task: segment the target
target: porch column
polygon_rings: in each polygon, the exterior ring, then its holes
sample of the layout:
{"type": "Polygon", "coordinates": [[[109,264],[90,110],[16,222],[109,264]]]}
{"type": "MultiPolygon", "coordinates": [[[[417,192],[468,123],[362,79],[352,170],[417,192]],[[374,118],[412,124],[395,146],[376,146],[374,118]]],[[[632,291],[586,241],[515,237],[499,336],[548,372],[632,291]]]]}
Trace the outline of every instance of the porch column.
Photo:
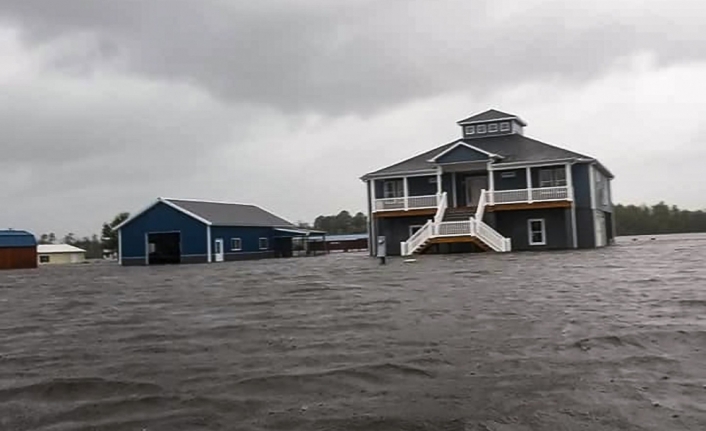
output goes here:
{"type": "Polygon", "coordinates": [[[494,183],[494,173],[492,165],[492,163],[488,162],[488,168],[487,166],[489,184],[488,199],[488,204],[490,205],[494,205],[494,190],[495,192],[494,183]]]}
{"type": "Polygon", "coordinates": [[[572,201],[573,201],[574,197],[573,182],[572,175],[572,166],[569,162],[566,165],[566,182],[568,190],[567,193],[567,198],[572,201]]]}
{"type": "Polygon", "coordinates": [[[452,185],[453,203],[453,207],[457,207],[458,206],[457,201],[457,195],[456,176],[456,172],[452,172],[452,185]]]}
{"type": "Polygon", "coordinates": [[[207,226],[207,254],[208,254],[207,258],[207,262],[210,263],[212,262],[212,242],[211,229],[211,225],[207,226]]]}
{"type": "Polygon", "coordinates": [[[408,181],[408,177],[403,177],[403,184],[404,204],[404,209],[407,210],[408,208],[409,198],[408,181]]]}
{"type": "Polygon", "coordinates": [[[527,166],[526,171],[526,176],[528,195],[528,202],[532,204],[532,187],[531,168],[527,166]]]}
{"type": "Polygon", "coordinates": [[[437,193],[439,196],[440,197],[443,191],[442,190],[442,172],[440,168],[437,171],[437,193]]]}
{"type": "Polygon", "coordinates": [[[372,179],[369,182],[370,192],[370,196],[371,214],[376,211],[376,204],[375,206],[376,200],[376,194],[375,196],[376,190],[375,185],[375,181],[376,180],[372,179]]]}

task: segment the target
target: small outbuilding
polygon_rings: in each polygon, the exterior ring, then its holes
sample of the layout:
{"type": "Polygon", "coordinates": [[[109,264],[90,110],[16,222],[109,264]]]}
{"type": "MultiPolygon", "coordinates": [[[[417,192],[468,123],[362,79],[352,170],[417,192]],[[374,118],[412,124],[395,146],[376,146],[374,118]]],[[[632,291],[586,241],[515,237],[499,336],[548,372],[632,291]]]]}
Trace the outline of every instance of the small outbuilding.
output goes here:
{"type": "Polygon", "coordinates": [[[35,236],[27,231],[19,230],[0,230],[0,270],[5,269],[24,269],[37,267],[37,242],[35,236]]]}
{"type": "Polygon", "coordinates": [[[38,262],[41,265],[68,264],[82,263],[85,262],[85,255],[86,251],[80,248],[67,244],[41,244],[37,246],[38,262]]]}
{"type": "Polygon", "coordinates": [[[205,263],[292,256],[293,238],[306,237],[313,232],[298,228],[290,222],[255,205],[184,199],[159,198],[146,208],[114,228],[118,233],[118,257],[121,265],[142,265],[192,263],[205,263]]]}

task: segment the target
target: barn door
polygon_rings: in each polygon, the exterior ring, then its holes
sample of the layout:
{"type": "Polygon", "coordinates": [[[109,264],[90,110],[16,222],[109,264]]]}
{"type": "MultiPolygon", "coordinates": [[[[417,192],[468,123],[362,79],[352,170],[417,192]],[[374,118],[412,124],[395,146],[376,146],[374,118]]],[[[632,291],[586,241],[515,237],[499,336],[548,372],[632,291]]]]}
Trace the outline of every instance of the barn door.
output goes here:
{"type": "Polygon", "coordinates": [[[214,255],[215,262],[223,262],[224,260],[224,243],[223,239],[220,238],[215,240],[214,255]]]}

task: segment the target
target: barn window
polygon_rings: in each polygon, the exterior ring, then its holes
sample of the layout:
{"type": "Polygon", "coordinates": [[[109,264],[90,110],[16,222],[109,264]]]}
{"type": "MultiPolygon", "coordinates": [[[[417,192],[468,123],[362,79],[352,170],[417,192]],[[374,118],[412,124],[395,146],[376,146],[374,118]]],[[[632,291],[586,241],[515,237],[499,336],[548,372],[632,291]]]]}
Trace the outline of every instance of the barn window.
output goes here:
{"type": "Polygon", "coordinates": [[[242,243],[241,238],[231,238],[231,251],[241,251],[242,249],[242,243]]]}
{"type": "Polygon", "coordinates": [[[262,250],[267,250],[268,248],[268,238],[264,237],[260,237],[262,238],[259,238],[259,249],[262,250]]]}

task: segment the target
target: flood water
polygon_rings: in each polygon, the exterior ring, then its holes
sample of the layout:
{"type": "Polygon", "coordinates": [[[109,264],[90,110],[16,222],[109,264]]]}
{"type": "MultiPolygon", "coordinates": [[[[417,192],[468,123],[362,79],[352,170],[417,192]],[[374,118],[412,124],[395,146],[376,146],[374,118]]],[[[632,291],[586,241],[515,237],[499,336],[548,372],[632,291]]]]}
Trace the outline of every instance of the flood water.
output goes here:
{"type": "Polygon", "coordinates": [[[415,264],[392,258],[385,267],[363,254],[338,254],[322,257],[221,264],[142,268],[122,268],[110,263],[0,273],[0,430],[149,430],[468,430],[489,431],[568,430],[706,430],[706,235],[620,239],[618,246],[600,250],[568,252],[421,256],[415,264]]]}

